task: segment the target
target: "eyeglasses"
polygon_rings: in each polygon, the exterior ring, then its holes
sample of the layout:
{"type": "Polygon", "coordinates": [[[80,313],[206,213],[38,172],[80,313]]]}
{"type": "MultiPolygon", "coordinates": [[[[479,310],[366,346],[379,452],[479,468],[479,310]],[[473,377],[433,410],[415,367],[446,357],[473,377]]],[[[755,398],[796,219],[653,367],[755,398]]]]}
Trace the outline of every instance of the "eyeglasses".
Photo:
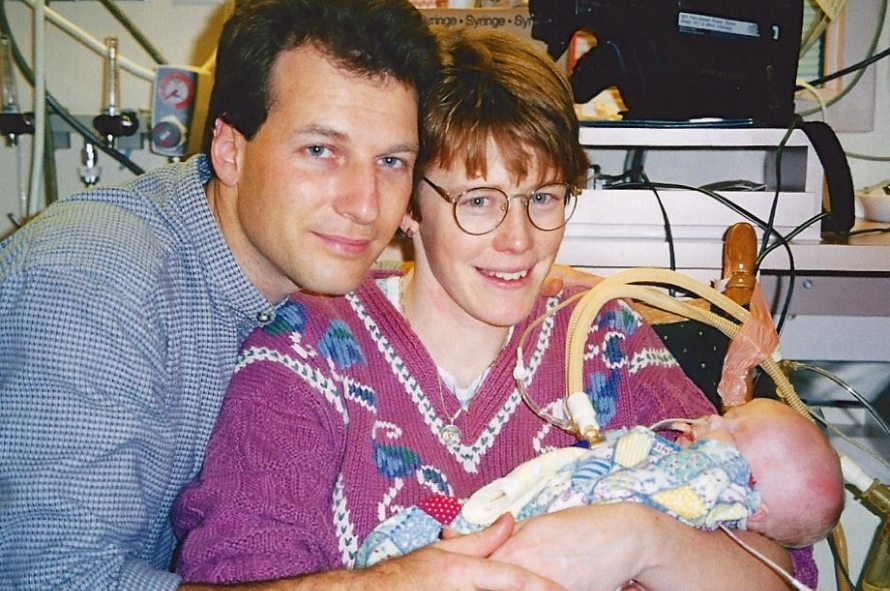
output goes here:
{"type": "Polygon", "coordinates": [[[564,226],[574,213],[579,188],[566,183],[553,183],[542,186],[527,195],[518,195],[508,196],[503,190],[493,187],[478,187],[467,190],[454,197],[424,176],[422,179],[440,196],[453,205],[453,216],[458,226],[465,232],[472,235],[482,235],[494,231],[507,216],[512,198],[522,199],[528,218],[534,227],[543,231],[554,231],[564,226]]]}

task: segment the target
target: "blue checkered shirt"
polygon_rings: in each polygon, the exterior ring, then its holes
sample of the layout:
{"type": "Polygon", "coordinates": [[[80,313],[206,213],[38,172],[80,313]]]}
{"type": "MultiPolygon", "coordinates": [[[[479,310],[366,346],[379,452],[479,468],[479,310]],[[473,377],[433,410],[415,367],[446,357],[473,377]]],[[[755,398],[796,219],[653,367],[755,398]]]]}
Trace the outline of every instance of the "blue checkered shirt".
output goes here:
{"type": "Polygon", "coordinates": [[[184,163],[167,165],[118,188],[100,188],[62,200],[0,244],[0,590],[174,590],[180,578],[168,571],[175,542],[167,514],[176,495],[200,471],[204,450],[233,369],[239,344],[248,331],[257,326],[261,314],[275,311],[240,271],[215,222],[202,188],[211,176],[206,159],[200,155],[184,163]]]}

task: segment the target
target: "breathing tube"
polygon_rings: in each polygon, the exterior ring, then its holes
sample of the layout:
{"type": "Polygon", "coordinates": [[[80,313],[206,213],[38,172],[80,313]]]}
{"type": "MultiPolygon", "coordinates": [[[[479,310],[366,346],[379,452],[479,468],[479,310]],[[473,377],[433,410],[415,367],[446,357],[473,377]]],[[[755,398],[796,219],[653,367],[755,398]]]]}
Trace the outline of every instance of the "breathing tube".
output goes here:
{"type": "Polygon", "coordinates": [[[779,364],[778,340],[761,293],[752,302],[751,312],[713,288],[679,272],[655,268],[637,268],[620,272],[606,278],[588,291],[573,296],[528,326],[520,338],[514,375],[523,400],[535,413],[556,426],[592,443],[603,440],[595,412],[583,388],[583,367],[588,329],[604,304],[617,298],[629,298],[677,315],[702,322],[719,330],[732,340],[729,353],[739,351],[731,361],[728,353],[719,390],[727,407],[741,404],[745,399],[729,393],[739,390],[737,385],[753,365],[760,365],[776,384],[778,397],[812,422],[811,412],[800,399],[779,364]],[[523,343],[533,328],[548,316],[577,301],[569,323],[566,344],[566,380],[565,419],[546,412],[537,405],[527,391],[528,372],[525,367],[522,352],[523,343]],[[728,314],[728,318],[675,298],[653,285],[676,287],[705,300],[728,314]]]}
{"type": "MultiPolygon", "coordinates": [[[[601,432],[594,408],[583,388],[583,366],[589,328],[604,304],[617,298],[630,298],[679,316],[702,322],[719,330],[731,340],[718,390],[725,406],[734,406],[746,402],[745,377],[751,368],[758,364],[776,383],[778,397],[809,420],[815,421],[809,410],[801,400],[779,364],[778,339],[763,295],[756,285],[750,311],[713,288],[679,272],[655,268],[637,268],[620,272],[605,279],[590,290],[569,298],[529,325],[520,337],[514,376],[523,401],[541,418],[593,445],[600,443],[613,434],[601,432]],[[524,341],[537,324],[576,301],[568,327],[566,345],[566,393],[563,410],[564,419],[540,409],[528,392],[529,371],[525,367],[522,353],[524,341]],[[677,287],[701,298],[728,314],[728,318],[673,297],[653,285],[677,287]]],[[[812,591],[767,557],[736,536],[730,529],[719,526],[731,539],[770,567],[798,591],[812,591]]],[[[651,428],[671,428],[678,419],[666,419],[651,428]]]]}

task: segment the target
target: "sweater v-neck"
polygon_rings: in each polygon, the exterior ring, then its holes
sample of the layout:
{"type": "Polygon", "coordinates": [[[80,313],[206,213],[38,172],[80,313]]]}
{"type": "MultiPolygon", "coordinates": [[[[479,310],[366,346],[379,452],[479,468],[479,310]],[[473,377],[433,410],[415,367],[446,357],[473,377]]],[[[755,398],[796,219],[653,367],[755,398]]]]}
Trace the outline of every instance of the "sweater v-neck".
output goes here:
{"type": "MultiPolygon", "coordinates": [[[[430,405],[444,424],[448,424],[459,408],[459,402],[451,392],[439,396],[440,379],[437,365],[405,318],[376,282],[390,273],[373,273],[372,280],[363,282],[356,293],[369,318],[378,326],[380,333],[379,338],[387,343],[404,362],[409,374],[413,376],[430,405]]],[[[456,418],[455,423],[463,432],[463,445],[472,445],[494,421],[510,399],[519,396],[513,376],[515,352],[519,337],[531,321],[543,313],[546,300],[540,297],[531,314],[517,325],[497,357],[488,369],[488,373],[467,408],[456,418]]],[[[540,327],[535,327],[534,331],[526,340],[528,350],[536,349],[531,344],[536,342],[542,337],[540,327]]]]}

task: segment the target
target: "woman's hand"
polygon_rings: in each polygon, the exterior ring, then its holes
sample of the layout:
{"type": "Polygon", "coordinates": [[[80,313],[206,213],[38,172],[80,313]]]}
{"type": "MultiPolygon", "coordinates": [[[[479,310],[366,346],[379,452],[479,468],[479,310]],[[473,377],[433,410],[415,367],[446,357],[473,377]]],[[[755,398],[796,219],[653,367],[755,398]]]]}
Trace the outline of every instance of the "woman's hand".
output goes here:
{"type": "Polygon", "coordinates": [[[492,554],[492,559],[522,566],[573,591],[615,591],[641,571],[645,565],[641,560],[645,547],[649,542],[650,516],[642,505],[627,503],[567,509],[518,522],[512,537],[492,554]]]}
{"type": "Polygon", "coordinates": [[[566,265],[554,264],[551,268],[550,273],[543,283],[541,291],[542,295],[547,296],[552,296],[557,294],[566,287],[575,287],[577,286],[590,288],[593,287],[601,281],[602,277],[566,265]]]}
{"type": "MultiPolygon", "coordinates": [[[[637,581],[638,586],[653,591],[712,591],[716,589],[732,589],[736,591],[787,591],[788,587],[779,576],[720,531],[708,532],[698,530],[656,510],[637,503],[615,503],[566,509],[519,522],[511,538],[491,554],[491,559],[521,566],[572,591],[613,591],[631,580],[637,581]]],[[[742,532],[746,541],[790,571],[791,565],[787,551],[774,542],[751,532],[742,532]]]]}

